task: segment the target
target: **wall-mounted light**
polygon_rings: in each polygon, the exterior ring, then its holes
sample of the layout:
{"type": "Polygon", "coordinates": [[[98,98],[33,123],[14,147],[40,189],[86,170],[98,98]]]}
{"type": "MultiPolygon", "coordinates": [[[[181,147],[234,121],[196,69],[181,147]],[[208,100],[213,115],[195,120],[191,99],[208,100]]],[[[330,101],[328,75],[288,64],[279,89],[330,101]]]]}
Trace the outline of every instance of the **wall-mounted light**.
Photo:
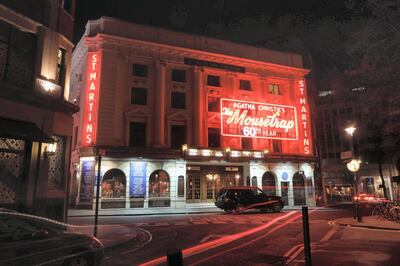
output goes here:
{"type": "Polygon", "coordinates": [[[52,142],[54,143],[50,143],[46,146],[45,147],[45,155],[50,156],[50,155],[54,155],[56,151],[57,147],[57,142],[52,142]]]}
{"type": "Polygon", "coordinates": [[[263,152],[264,154],[268,154],[269,152],[268,148],[267,150],[266,148],[263,152]]]}
{"type": "Polygon", "coordinates": [[[226,147],[225,150],[226,153],[229,153],[231,151],[230,147],[226,147]]]}
{"type": "Polygon", "coordinates": [[[182,146],[182,150],[183,152],[187,151],[188,147],[188,145],[187,144],[183,144],[182,146]]]}

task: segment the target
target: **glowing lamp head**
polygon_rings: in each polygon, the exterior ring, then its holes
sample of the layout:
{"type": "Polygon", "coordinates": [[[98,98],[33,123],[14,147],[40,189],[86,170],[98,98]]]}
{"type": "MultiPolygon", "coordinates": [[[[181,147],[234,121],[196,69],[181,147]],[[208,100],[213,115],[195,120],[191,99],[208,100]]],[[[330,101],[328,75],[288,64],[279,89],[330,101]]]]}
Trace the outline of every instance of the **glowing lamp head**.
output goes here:
{"type": "Polygon", "coordinates": [[[344,130],[350,135],[353,136],[353,135],[356,130],[356,128],[352,126],[349,127],[344,130]]]}
{"type": "Polygon", "coordinates": [[[188,149],[188,145],[187,144],[183,144],[182,147],[182,151],[187,151],[188,149]]]}
{"type": "Polygon", "coordinates": [[[231,151],[230,147],[226,147],[225,152],[228,153],[231,151]]]}

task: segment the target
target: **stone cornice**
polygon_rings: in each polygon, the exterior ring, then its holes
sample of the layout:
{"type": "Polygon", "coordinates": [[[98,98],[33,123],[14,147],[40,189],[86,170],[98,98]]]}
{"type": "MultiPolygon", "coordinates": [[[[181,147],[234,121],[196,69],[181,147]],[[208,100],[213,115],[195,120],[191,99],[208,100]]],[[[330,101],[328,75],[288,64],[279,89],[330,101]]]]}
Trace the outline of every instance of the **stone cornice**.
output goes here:
{"type": "Polygon", "coordinates": [[[126,38],[127,37],[114,36],[102,33],[98,33],[95,37],[85,37],[87,46],[98,47],[102,44],[114,45],[117,48],[126,48],[127,54],[133,48],[143,50],[149,52],[161,53],[172,56],[189,57],[201,60],[204,60],[227,64],[235,65],[250,68],[271,71],[283,73],[284,72],[297,76],[303,76],[309,73],[309,69],[300,68],[254,60],[209,52],[179,47],[172,46],[164,44],[132,39],[126,38]]]}

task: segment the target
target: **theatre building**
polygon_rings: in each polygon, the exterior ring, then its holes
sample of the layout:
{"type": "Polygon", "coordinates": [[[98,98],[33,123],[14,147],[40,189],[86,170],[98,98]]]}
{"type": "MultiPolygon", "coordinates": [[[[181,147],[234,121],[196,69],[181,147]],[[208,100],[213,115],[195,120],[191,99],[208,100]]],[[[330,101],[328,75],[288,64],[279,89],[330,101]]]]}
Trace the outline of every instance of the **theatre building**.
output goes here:
{"type": "Polygon", "coordinates": [[[107,17],[103,17],[97,20],[88,22],[84,35],[74,51],[71,70],[72,89],[71,96],[80,103],[80,112],[75,115],[73,136],[71,201],[76,207],[92,209],[95,203],[97,167],[100,161],[100,208],[136,212],[147,211],[162,212],[169,208],[180,209],[212,205],[220,188],[227,186],[257,186],[269,193],[282,196],[286,205],[315,205],[314,176],[315,161],[309,107],[305,77],[308,71],[302,67],[302,59],[300,55],[269,50],[127,22],[107,17]]]}

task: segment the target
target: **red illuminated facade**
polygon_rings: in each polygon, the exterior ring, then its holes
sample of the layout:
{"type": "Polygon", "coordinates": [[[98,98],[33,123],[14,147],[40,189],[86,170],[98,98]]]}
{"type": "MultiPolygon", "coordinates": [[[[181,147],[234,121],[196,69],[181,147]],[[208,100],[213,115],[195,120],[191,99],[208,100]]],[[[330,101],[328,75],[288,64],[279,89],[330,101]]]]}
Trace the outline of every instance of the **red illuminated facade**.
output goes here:
{"type": "Polygon", "coordinates": [[[89,21],[85,35],[77,46],[73,57],[74,97],[80,98],[81,113],[75,117],[74,167],[77,171],[74,183],[72,201],[79,205],[92,206],[93,202],[82,196],[88,185],[93,193],[94,183],[90,180],[95,176],[85,167],[96,160],[96,149],[101,147],[105,152],[102,162],[102,209],[121,209],[125,212],[143,212],[160,211],[164,208],[183,208],[212,205],[219,189],[224,186],[239,185],[253,185],[261,187],[269,193],[283,196],[287,205],[314,205],[314,156],[310,114],[305,77],[309,70],[302,68],[301,55],[279,52],[139,25],[104,17],[96,21],[89,21]]]}
{"type": "Polygon", "coordinates": [[[83,146],[92,146],[96,144],[96,132],[97,126],[98,108],[100,71],[101,53],[99,52],[88,52],[88,57],[86,79],[87,79],[86,86],[86,90],[84,104],[83,121],[82,130],[83,128],[81,144],[83,146]]]}

